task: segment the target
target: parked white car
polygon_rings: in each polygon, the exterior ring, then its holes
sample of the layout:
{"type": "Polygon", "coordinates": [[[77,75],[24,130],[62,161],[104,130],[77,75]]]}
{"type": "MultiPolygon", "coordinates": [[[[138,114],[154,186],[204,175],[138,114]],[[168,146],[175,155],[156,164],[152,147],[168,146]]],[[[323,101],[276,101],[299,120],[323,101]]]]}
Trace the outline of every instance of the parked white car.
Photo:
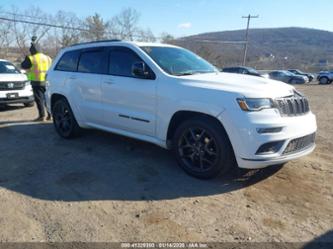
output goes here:
{"type": "Polygon", "coordinates": [[[311,153],[315,149],[316,118],[310,110],[308,100],[292,86],[279,82],[263,78],[244,75],[221,73],[213,66],[203,59],[189,51],[179,47],[162,44],[136,43],[117,41],[107,41],[75,45],[60,52],[48,73],[47,96],[47,105],[53,116],[55,128],[59,135],[65,138],[70,138],[78,134],[79,128],[96,128],[153,143],[165,148],[173,150],[180,165],[185,171],[196,177],[209,178],[225,172],[237,162],[239,167],[251,169],[284,163],[311,153]]]}
{"type": "Polygon", "coordinates": [[[30,82],[25,74],[21,73],[20,70],[15,67],[11,62],[4,60],[0,60],[0,104],[13,104],[22,103],[27,107],[34,106],[34,100],[32,88],[30,82]]]}

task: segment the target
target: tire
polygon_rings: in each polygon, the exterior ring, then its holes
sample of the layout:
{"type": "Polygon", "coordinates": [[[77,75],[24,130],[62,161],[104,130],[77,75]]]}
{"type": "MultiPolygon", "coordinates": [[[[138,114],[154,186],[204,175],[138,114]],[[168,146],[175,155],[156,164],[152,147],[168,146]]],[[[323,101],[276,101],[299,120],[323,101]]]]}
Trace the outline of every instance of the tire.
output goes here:
{"type": "Polygon", "coordinates": [[[30,102],[28,103],[24,103],[24,106],[27,107],[33,107],[34,106],[34,102],[30,102]]]}
{"type": "Polygon", "coordinates": [[[60,136],[66,139],[74,138],[80,134],[81,129],[78,124],[73,113],[71,108],[67,100],[63,98],[58,100],[53,104],[52,111],[53,123],[56,130],[59,135],[60,136]]]}
{"type": "Polygon", "coordinates": [[[323,77],[319,79],[319,83],[322,84],[329,84],[329,79],[327,77],[323,77]]]}
{"type": "Polygon", "coordinates": [[[177,129],[173,138],[173,150],[178,163],[183,170],[190,175],[202,179],[208,179],[216,177],[227,172],[234,163],[234,154],[228,137],[226,133],[219,123],[213,120],[199,117],[188,120],[182,123],[177,129]]]}

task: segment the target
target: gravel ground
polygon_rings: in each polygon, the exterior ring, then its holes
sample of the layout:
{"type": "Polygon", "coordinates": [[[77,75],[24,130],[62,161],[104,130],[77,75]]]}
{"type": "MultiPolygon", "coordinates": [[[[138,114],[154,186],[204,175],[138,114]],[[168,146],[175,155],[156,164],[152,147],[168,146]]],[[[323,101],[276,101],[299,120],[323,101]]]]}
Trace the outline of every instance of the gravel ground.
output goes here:
{"type": "Polygon", "coordinates": [[[320,238],[324,241],[333,241],[333,86],[310,85],[297,87],[310,98],[313,112],[317,115],[319,128],[316,151],[309,156],[289,163],[282,167],[271,167],[264,170],[250,171],[235,170],[227,176],[208,181],[201,181],[188,176],[178,167],[170,152],[146,143],[98,131],[85,132],[81,137],[69,141],[58,138],[51,123],[36,123],[28,122],[37,116],[36,108],[24,108],[13,106],[0,109],[0,241],[24,242],[39,241],[92,241],[96,242],[143,241],[196,241],[207,242],[226,241],[231,242],[252,241],[261,242],[266,241],[305,242],[320,238]]]}

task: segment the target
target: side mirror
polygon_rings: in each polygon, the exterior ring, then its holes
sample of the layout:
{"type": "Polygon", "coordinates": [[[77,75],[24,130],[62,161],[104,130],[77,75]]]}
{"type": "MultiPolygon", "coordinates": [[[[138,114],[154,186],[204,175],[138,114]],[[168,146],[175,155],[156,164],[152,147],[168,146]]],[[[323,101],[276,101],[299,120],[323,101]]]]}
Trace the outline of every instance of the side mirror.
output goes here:
{"type": "Polygon", "coordinates": [[[150,73],[147,69],[147,67],[145,63],[143,62],[137,62],[132,65],[132,72],[133,76],[135,76],[139,78],[146,79],[150,79],[152,78],[150,73]]]}
{"type": "Polygon", "coordinates": [[[21,74],[26,74],[26,70],[22,69],[20,71],[21,74]]]}

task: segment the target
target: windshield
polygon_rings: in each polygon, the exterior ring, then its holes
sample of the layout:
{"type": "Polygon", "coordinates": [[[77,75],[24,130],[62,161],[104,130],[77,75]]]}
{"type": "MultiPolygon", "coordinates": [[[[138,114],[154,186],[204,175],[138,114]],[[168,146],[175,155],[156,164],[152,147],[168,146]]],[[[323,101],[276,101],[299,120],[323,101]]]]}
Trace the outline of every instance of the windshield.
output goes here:
{"type": "Polygon", "coordinates": [[[14,65],[6,61],[0,61],[0,74],[19,74],[20,72],[14,65]]]}
{"type": "Polygon", "coordinates": [[[166,73],[177,76],[191,75],[195,74],[210,73],[218,72],[216,68],[212,65],[197,55],[185,49],[180,48],[168,47],[141,47],[166,73]]]}

